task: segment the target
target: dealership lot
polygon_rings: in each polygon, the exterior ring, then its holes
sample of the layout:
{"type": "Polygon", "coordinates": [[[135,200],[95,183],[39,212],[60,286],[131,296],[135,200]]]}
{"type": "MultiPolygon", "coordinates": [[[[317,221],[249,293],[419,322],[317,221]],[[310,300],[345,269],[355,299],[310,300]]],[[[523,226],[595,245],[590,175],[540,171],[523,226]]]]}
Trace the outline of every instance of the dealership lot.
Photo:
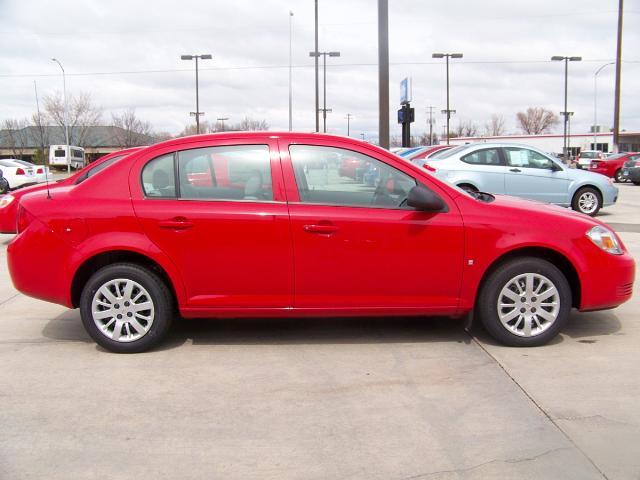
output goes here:
{"type": "MultiPolygon", "coordinates": [[[[640,417],[636,408],[640,401],[638,297],[614,311],[574,314],[562,335],[547,346],[530,350],[500,347],[477,327],[468,336],[460,320],[408,318],[184,321],[176,323],[168,341],[152,352],[130,356],[110,354],[95,346],[80,324],[79,312],[27,298],[13,290],[5,264],[7,236],[0,236],[0,360],[0,478],[317,478],[411,479],[454,478],[637,478],[640,474],[640,417]]],[[[640,256],[640,187],[621,185],[618,205],[604,209],[599,218],[616,228],[637,260],[640,256]]]]}

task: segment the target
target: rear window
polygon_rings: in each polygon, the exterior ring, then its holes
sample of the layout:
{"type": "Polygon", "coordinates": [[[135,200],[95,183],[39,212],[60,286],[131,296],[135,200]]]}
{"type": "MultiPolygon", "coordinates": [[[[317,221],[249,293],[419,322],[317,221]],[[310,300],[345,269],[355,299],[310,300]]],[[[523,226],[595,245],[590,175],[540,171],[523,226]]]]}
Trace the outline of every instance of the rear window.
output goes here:
{"type": "Polygon", "coordinates": [[[57,157],[65,157],[65,150],[61,149],[56,149],[54,152],[54,156],[57,157]]]}
{"type": "Polygon", "coordinates": [[[434,154],[429,157],[429,160],[438,159],[443,159],[448,158],[471,147],[468,145],[462,145],[447,149],[443,149],[434,153],[434,154]]]}
{"type": "Polygon", "coordinates": [[[595,159],[600,157],[598,156],[600,156],[598,152],[584,152],[580,154],[580,158],[591,159],[595,159]]]}
{"type": "Polygon", "coordinates": [[[125,157],[125,155],[119,155],[121,156],[116,156],[105,161],[91,168],[78,177],[74,183],[76,185],[81,183],[90,177],[94,175],[103,170],[117,161],[125,157]]]}

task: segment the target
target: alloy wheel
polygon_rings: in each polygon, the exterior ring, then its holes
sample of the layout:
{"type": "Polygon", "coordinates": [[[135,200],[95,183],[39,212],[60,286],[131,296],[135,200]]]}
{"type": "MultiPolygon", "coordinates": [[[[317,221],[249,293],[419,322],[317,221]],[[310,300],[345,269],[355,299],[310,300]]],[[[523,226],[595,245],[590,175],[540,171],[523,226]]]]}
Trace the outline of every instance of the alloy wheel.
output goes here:
{"type": "Polygon", "coordinates": [[[582,213],[590,214],[597,210],[598,206],[598,199],[595,193],[588,191],[581,194],[578,200],[578,204],[579,208],[582,213]]]}

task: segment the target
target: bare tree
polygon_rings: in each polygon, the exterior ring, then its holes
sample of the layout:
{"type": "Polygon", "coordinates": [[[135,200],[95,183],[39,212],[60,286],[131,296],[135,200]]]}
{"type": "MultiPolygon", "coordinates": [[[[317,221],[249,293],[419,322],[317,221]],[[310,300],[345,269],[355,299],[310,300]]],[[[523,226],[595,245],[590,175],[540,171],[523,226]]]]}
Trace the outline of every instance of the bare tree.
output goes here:
{"type": "Polygon", "coordinates": [[[251,118],[247,116],[241,121],[237,124],[231,125],[226,130],[245,131],[265,131],[269,129],[269,124],[264,120],[256,120],[251,118]]]}
{"type": "Polygon", "coordinates": [[[8,119],[3,122],[2,127],[4,131],[5,143],[12,151],[14,157],[21,159],[24,154],[25,149],[28,148],[28,130],[29,122],[25,119],[8,119]]]}
{"type": "Polygon", "coordinates": [[[524,112],[519,112],[516,114],[516,118],[519,128],[526,134],[535,135],[549,132],[559,121],[557,116],[551,111],[542,107],[530,107],[524,112]]]}
{"type": "Polygon", "coordinates": [[[502,115],[493,114],[490,119],[485,125],[485,134],[488,136],[500,136],[504,135],[505,131],[505,121],[502,115]]]}
{"type": "Polygon", "coordinates": [[[121,115],[111,114],[112,118],[112,126],[117,128],[113,128],[113,134],[119,146],[126,148],[148,144],[152,128],[150,122],[141,120],[137,117],[135,112],[135,108],[131,108],[124,111],[121,115]]]}
{"type": "MultiPolygon", "coordinates": [[[[208,133],[212,133],[216,131],[214,126],[208,120],[204,120],[200,122],[200,134],[208,133]]],[[[196,124],[192,124],[187,126],[180,132],[179,137],[186,136],[197,135],[196,128],[196,124]]]]}
{"type": "Polygon", "coordinates": [[[170,132],[162,131],[158,131],[160,132],[155,132],[151,134],[151,138],[152,137],[154,142],[156,143],[168,140],[174,138],[174,134],[173,136],[170,132]]]}
{"type": "Polygon", "coordinates": [[[477,124],[470,120],[461,121],[455,129],[451,137],[472,137],[477,135],[479,130],[477,124]]]}
{"type": "MultiPolygon", "coordinates": [[[[102,108],[93,104],[90,94],[85,92],[81,92],[76,96],[68,95],[68,114],[67,116],[70,136],[69,140],[71,144],[82,147],[86,146],[87,136],[90,127],[95,126],[99,124],[102,116],[102,108]]],[[[59,93],[44,96],[45,110],[50,119],[61,128],[64,135],[64,100],[59,93]]]]}

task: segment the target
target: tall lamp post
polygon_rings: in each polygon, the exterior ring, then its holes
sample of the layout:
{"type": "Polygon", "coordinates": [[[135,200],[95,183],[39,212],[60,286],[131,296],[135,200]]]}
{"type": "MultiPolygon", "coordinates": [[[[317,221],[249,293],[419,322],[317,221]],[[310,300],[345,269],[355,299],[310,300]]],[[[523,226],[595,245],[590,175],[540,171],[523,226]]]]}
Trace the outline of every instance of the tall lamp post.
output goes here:
{"type": "Polygon", "coordinates": [[[570,144],[571,126],[571,118],[574,114],[574,112],[572,111],[566,112],[568,111],[560,112],[560,114],[564,117],[568,119],[567,124],[567,156],[569,160],[571,157],[571,152],[570,154],[571,148],[570,144]]]}
{"type": "Polygon", "coordinates": [[[68,127],[67,110],[66,80],[66,76],[65,71],[60,61],[55,58],[52,58],[52,61],[58,64],[62,71],[63,81],[64,112],[63,118],[65,130],[66,152],[67,166],[68,174],[72,173],[71,172],[71,160],[70,156],[69,135],[68,127]]]}
{"type": "Polygon", "coordinates": [[[327,112],[332,110],[326,108],[326,57],[340,57],[340,52],[336,51],[324,52],[315,51],[309,53],[309,57],[315,57],[317,58],[321,56],[323,57],[323,108],[321,109],[323,113],[323,132],[326,133],[326,116],[327,112]]]}
{"type": "Polygon", "coordinates": [[[593,150],[597,150],[597,136],[596,134],[598,130],[597,115],[597,82],[598,74],[606,67],[610,65],[615,65],[615,62],[611,62],[603,65],[597,69],[594,75],[594,113],[593,136],[593,150]]]}
{"type": "Polygon", "coordinates": [[[196,133],[199,134],[200,132],[200,126],[199,117],[205,113],[199,111],[199,97],[198,74],[198,59],[205,60],[212,59],[212,55],[208,54],[203,54],[201,55],[182,55],[181,58],[183,60],[195,60],[196,86],[196,112],[190,112],[190,114],[195,116],[196,120],[196,133]]]}
{"type": "Polygon", "coordinates": [[[225,130],[225,127],[224,122],[230,119],[228,118],[230,117],[219,117],[221,118],[217,118],[217,121],[221,122],[221,129],[224,133],[225,130]]]}
{"type": "Polygon", "coordinates": [[[345,118],[347,121],[347,135],[349,138],[350,134],[350,121],[353,116],[351,113],[347,113],[345,118]]]}
{"type": "MultiPolygon", "coordinates": [[[[577,56],[552,56],[551,59],[553,61],[564,61],[565,65],[564,84],[564,112],[568,111],[567,105],[568,89],[568,62],[581,61],[583,57],[577,56]]],[[[563,152],[566,160],[568,158],[567,143],[567,137],[568,115],[567,113],[562,113],[564,118],[563,141],[563,152]]]]}
{"type": "Polygon", "coordinates": [[[463,53],[433,53],[432,58],[446,58],[446,110],[443,110],[442,113],[446,114],[446,133],[447,145],[449,145],[450,135],[450,117],[452,113],[455,113],[455,110],[450,110],[449,93],[449,59],[451,58],[456,59],[463,58],[463,53]]]}
{"type": "Polygon", "coordinates": [[[288,101],[289,115],[289,131],[292,131],[292,33],[293,31],[292,22],[294,14],[292,11],[289,11],[289,97],[288,101]]]}

